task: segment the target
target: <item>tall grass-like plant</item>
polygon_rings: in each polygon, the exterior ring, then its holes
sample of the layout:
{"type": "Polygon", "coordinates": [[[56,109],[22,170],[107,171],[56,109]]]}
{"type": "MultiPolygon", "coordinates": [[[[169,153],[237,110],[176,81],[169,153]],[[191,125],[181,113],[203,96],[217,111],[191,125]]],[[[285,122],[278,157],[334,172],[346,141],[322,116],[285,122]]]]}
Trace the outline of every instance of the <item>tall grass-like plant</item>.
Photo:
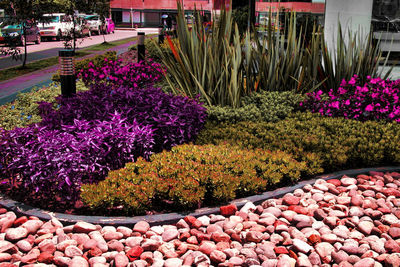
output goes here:
{"type": "Polygon", "coordinates": [[[241,98],[259,90],[274,91],[291,91],[301,93],[319,90],[328,91],[332,89],[336,90],[343,79],[349,79],[354,75],[361,77],[381,77],[386,78],[390,75],[391,69],[383,76],[382,71],[378,71],[379,62],[382,58],[382,53],[379,47],[379,41],[375,42],[371,33],[367,40],[361,40],[361,35],[349,32],[348,38],[344,38],[340,25],[334,54],[328,49],[322,29],[314,23],[312,33],[306,36],[305,32],[310,28],[308,24],[299,26],[296,20],[296,13],[287,14],[283,29],[272,24],[272,20],[279,21],[280,14],[276,14],[274,20],[270,12],[268,29],[265,36],[260,40],[258,36],[252,35],[248,32],[240,36],[237,25],[233,22],[231,10],[223,10],[207,32],[202,22],[201,16],[196,12],[194,23],[190,29],[185,21],[182,4],[178,1],[178,14],[177,18],[178,26],[177,34],[179,41],[174,43],[167,35],[167,41],[172,53],[166,53],[159,49],[163,62],[166,66],[167,72],[166,78],[174,93],[194,98],[199,95],[204,102],[209,105],[240,107],[241,98]]]}
{"type": "MultiPolygon", "coordinates": [[[[271,23],[272,17],[270,12],[268,30],[266,36],[260,41],[254,42],[258,45],[254,49],[254,55],[255,65],[258,65],[258,73],[248,73],[257,76],[255,80],[259,81],[254,85],[268,91],[293,91],[297,90],[299,86],[307,86],[302,75],[303,68],[302,63],[303,59],[306,55],[305,50],[305,38],[299,38],[302,34],[302,29],[297,32],[296,21],[296,14],[292,12],[287,20],[288,25],[287,29],[274,31],[271,23]]],[[[277,14],[276,22],[280,14],[277,14]]]]}
{"type": "MultiPolygon", "coordinates": [[[[318,40],[311,44],[313,53],[309,56],[314,57],[318,51],[317,46],[321,45],[322,56],[319,65],[313,65],[318,68],[320,73],[319,75],[326,80],[320,89],[326,92],[332,89],[336,90],[340,85],[343,80],[350,80],[355,74],[360,78],[362,83],[366,83],[366,77],[380,77],[384,79],[388,79],[393,67],[385,73],[383,72],[383,68],[379,71],[379,62],[382,58],[382,52],[380,49],[380,40],[374,41],[373,36],[373,32],[370,32],[366,40],[363,40],[359,31],[355,33],[349,30],[347,32],[347,38],[345,38],[342,28],[339,23],[336,44],[333,48],[334,52],[329,50],[324,39],[325,38],[323,32],[319,37],[323,40],[318,41],[318,40]]],[[[384,60],[383,67],[387,65],[389,53],[384,60]]],[[[315,69],[311,71],[315,74],[315,69]]]]}
{"type": "Polygon", "coordinates": [[[171,87],[174,92],[186,96],[193,97],[200,95],[205,102],[209,105],[216,105],[238,107],[240,103],[240,97],[249,93],[245,91],[244,74],[242,65],[243,61],[242,47],[241,40],[237,26],[233,26],[231,11],[222,10],[217,22],[213,23],[207,32],[198,12],[196,12],[194,24],[190,30],[185,20],[181,3],[177,1],[178,7],[178,14],[177,19],[178,27],[177,34],[179,41],[179,45],[175,45],[168,35],[167,40],[173,54],[162,53],[159,49],[163,62],[166,66],[169,74],[166,78],[171,87]]]}

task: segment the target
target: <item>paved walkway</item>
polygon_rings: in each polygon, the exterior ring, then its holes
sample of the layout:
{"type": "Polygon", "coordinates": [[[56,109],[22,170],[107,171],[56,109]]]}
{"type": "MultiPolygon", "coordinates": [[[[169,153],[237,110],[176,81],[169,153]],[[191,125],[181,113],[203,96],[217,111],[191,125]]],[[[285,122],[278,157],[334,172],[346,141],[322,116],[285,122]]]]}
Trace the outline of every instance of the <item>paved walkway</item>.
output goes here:
{"type": "MultiPolygon", "coordinates": [[[[0,82],[0,105],[10,102],[16,99],[17,94],[21,92],[28,92],[36,87],[41,87],[49,85],[52,82],[51,79],[54,73],[56,73],[59,67],[58,65],[55,65],[42,70],[41,70],[21,76],[6,81],[0,82]]],[[[90,55],[80,58],[81,59],[87,58],[97,54],[102,54],[108,51],[116,51],[117,55],[127,51],[130,46],[137,43],[136,41],[133,41],[117,46],[111,48],[103,51],[95,51],[90,55]]]]}

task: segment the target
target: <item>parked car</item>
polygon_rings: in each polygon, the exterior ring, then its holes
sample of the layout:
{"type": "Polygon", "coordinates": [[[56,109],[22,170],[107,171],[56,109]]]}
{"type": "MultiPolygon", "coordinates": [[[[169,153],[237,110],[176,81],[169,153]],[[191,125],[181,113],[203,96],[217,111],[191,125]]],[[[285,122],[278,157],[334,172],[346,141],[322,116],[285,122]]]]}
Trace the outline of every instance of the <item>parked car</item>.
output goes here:
{"type": "Polygon", "coordinates": [[[105,19],[106,21],[106,31],[107,35],[109,33],[114,33],[115,31],[115,25],[112,19],[111,18],[107,18],[105,19]]]}
{"type": "Polygon", "coordinates": [[[72,30],[73,26],[72,18],[64,13],[56,13],[52,14],[47,14],[43,15],[44,19],[39,25],[40,30],[40,34],[42,38],[42,40],[48,38],[56,38],[56,40],[59,40],[69,32],[72,30]]]}
{"type": "Polygon", "coordinates": [[[102,22],[99,15],[89,15],[84,18],[88,21],[90,30],[93,35],[94,32],[99,35],[103,33],[103,32],[106,33],[106,25],[102,23],[102,22]]]}
{"type": "Polygon", "coordinates": [[[85,18],[85,16],[87,15],[81,14],[77,16],[75,20],[76,22],[76,31],[80,37],[87,36],[91,36],[90,24],[89,23],[85,18]]]}
{"type": "Polygon", "coordinates": [[[16,24],[4,22],[0,32],[0,43],[11,44],[23,46],[25,42],[33,42],[39,44],[41,40],[40,35],[39,29],[35,23],[31,21],[27,21],[25,24],[25,30],[26,40],[24,34],[24,28],[22,24],[16,24]]]}

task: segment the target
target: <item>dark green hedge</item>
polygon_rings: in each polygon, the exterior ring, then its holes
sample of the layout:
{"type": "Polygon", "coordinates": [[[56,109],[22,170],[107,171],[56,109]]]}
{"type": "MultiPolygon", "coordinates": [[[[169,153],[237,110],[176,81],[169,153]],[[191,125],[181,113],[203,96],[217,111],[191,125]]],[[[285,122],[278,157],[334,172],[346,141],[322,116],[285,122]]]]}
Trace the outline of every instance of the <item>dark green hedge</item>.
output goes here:
{"type": "Polygon", "coordinates": [[[236,109],[228,106],[226,107],[215,106],[207,107],[208,111],[208,120],[214,122],[219,123],[223,122],[230,123],[236,123],[241,121],[262,122],[260,121],[269,122],[276,122],[286,117],[295,110],[299,108],[299,103],[305,98],[300,94],[296,94],[292,92],[272,92],[263,91],[254,93],[249,96],[243,97],[241,107],[236,109]]]}
{"type": "Polygon", "coordinates": [[[304,113],[299,112],[291,115],[284,120],[275,123],[259,122],[242,122],[235,124],[208,123],[203,131],[199,135],[196,143],[202,145],[228,143],[234,145],[238,145],[242,148],[260,148],[274,151],[279,150],[292,154],[297,160],[307,162],[307,177],[326,172],[350,168],[379,166],[396,164],[400,164],[400,124],[370,121],[362,122],[337,118],[322,117],[318,114],[304,113]]]}

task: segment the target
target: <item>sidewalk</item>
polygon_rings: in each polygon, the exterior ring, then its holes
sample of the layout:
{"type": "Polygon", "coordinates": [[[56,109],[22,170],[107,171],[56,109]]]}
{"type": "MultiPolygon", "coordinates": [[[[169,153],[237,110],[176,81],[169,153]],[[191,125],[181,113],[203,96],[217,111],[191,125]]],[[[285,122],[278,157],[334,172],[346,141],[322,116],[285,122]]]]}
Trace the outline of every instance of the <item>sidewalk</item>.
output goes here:
{"type": "MultiPolygon", "coordinates": [[[[6,81],[0,82],[0,105],[10,102],[16,99],[17,94],[31,91],[34,87],[41,87],[49,85],[52,82],[51,79],[54,73],[56,73],[59,68],[59,65],[55,65],[44,69],[24,75],[6,81]]],[[[117,46],[101,51],[94,51],[89,55],[88,55],[78,59],[81,60],[95,55],[102,54],[108,51],[116,51],[118,55],[127,51],[130,46],[134,45],[138,41],[132,41],[127,43],[117,46]]]]}

